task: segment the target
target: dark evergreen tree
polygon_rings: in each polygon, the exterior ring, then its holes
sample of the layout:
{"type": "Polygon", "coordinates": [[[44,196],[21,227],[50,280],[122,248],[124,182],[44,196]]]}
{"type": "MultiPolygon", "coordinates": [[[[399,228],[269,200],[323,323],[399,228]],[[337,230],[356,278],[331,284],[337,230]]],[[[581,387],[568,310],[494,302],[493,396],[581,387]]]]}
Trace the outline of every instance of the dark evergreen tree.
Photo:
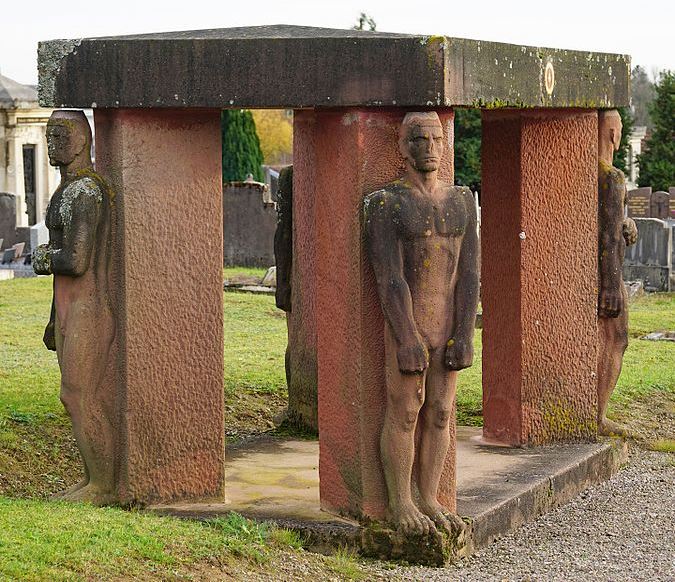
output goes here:
{"type": "Polygon", "coordinates": [[[481,119],[481,113],[479,109],[463,109],[457,108],[455,112],[454,134],[455,184],[470,187],[472,191],[480,191],[481,183],[481,134],[482,130],[481,119]]]}
{"type": "Polygon", "coordinates": [[[622,120],[622,134],[619,149],[615,152],[613,160],[613,165],[624,172],[624,174],[629,175],[630,171],[629,164],[629,140],[634,124],[632,114],[629,107],[617,108],[622,120]]]}
{"type": "Polygon", "coordinates": [[[654,124],[652,132],[645,141],[642,155],[638,156],[639,170],[638,185],[643,186],[650,186],[655,190],[663,190],[668,191],[668,187],[675,186],[675,73],[669,71],[662,71],[655,87],[656,91],[656,98],[650,109],[650,116],[654,124]]]}
{"type": "Polygon", "coordinates": [[[221,115],[222,151],[222,173],[224,182],[244,181],[250,173],[256,181],[264,182],[264,175],[262,169],[263,157],[252,114],[247,110],[224,110],[221,115]]]}

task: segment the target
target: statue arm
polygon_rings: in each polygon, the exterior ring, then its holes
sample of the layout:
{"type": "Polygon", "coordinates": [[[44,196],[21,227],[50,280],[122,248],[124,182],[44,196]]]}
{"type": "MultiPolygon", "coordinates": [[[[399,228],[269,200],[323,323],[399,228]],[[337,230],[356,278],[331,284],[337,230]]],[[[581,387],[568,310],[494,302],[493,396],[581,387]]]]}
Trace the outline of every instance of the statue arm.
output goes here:
{"type": "Polygon", "coordinates": [[[467,190],[464,194],[464,200],[468,218],[465,232],[463,238],[458,261],[454,308],[454,325],[453,336],[449,338],[446,350],[446,366],[453,370],[459,370],[470,366],[473,361],[473,338],[479,294],[480,266],[479,255],[480,250],[477,229],[477,215],[473,195],[467,190]]]}
{"type": "Polygon", "coordinates": [[[63,239],[61,249],[50,249],[51,269],[54,274],[76,277],[83,275],[88,268],[93,250],[101,207],[101,193],[97,186],[93,186],[75,196],[71,202],[68,214],[62,217],[63,223],[63,239]]]}
{"type": "Polygon", "coordinates": [[[292,307],[291,302],[292,245],[292,166],[291,169],[286,168],[282,170],[279,179],[279,186],[277,198],[278,218],[274,238],[274,248],[277,284],[275,293],[276,307],[290,313],[292,307]]]}
{"type": "Polygon", "coordinates": [[[623,298],[621,290],[622,280],[622,245],[625,245],[623,230],[624,226],[623,210],[625,186],[622,175],[616,171],[612,171],[601,182],[599,192],[599,285],[600,289],[598,310],[600,317],[617,317],[623,309],[623,298]]]}
{"type": "Polygon", "coordinates": [[[412,298],[411,293],[403,272],[403,260],[400,241],[396,231],[393,196],[384,190],[367,196],[365,204],[365,240],[368,255],[375,274],[379,296],[384,315],[391,328],[396,339],[399,368],[404,372],[421,372],[428,366],[428,354],[414,320],[412,298]]]}

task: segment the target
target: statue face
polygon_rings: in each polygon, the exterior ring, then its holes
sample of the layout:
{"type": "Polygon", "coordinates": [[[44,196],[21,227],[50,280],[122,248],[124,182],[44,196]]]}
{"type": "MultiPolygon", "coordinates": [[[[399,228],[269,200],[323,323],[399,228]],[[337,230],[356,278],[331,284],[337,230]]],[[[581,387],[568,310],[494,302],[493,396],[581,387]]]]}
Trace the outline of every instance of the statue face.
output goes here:
{"type": "Polygon", "coordinates": [[[443,131],[440,125],[436,124],[430,124],[426,125],[414,125],[410,127],[407,140],[403,143],[404,154],[414,168],[421,172],[432,172],[438,170],[443,153],[443,131]]]}
{"type": "Polygon", "coordinates": [[[601,143],[611,143],[613,150],[618,151],[620,144],[622,132],[622,122],[620,116],[617,112],[613,111],[612,112],[606,113],[599,119],[599,138],[601,143]]]}
{"type": "Polygon", "coordinates": [[[73,162],[77,156],[81,153],[86,143],[85,137],[80,134],[75,126],[64,119],[63,121],[50,121],[47,126],[47,140],[49,161],[52,166],[65,166],[73,162]]]}

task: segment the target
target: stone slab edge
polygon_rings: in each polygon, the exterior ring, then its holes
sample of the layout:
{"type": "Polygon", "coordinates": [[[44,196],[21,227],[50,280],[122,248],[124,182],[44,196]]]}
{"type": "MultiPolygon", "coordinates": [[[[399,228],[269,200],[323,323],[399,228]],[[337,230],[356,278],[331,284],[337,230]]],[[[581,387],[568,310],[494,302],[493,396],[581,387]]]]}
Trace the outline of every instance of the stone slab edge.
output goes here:
{"type": "Polygon", "coordinates": [[[458,105],[488,108],[563,107],[603,108],[628,106],[630,97],[630,57],[626,55],[543,48],[439,36],[419,36],[407,35],[342,37],[316,30],[316,37],[254,38],[227,38],[227,28],[221,38],[195,33],[193,37],[142,36],[43,41],[38,44],[39,100],[43,107],[109,108],[190,107],[223,108],[294,108],[369,106],[378,107],[437,107],[458,105]],[[553,67],[553,91],[546,91],[545,69],[553,67]]]}
{"type": "Polygon", "coordinates": [[[471,516],[472,520],[466,551],[468,555],[479,549],[487,546],[496,539],[535,519],[554,508],[564,504],[589,487],[607,480],[613,476],[628,459],[628,444],[624,441],[612,439],[573,464],[563,467],[559,471],[532,484],[527,490],[476,516],[471,516]]]}
{"type": "MultiPolygon", "coordinates": [[[[481,514],[471,517],[466,536],[466,543],[459,553],[460,557],[467,557],[479,549],[487,546],[496,539],[535,519],[548,511],[569,501],[587,488],[607,480],[617,473],[628,457],[628,447],[626,442],[613,439],[574,463],[562,468],[551,476],[542,478],[525,491],[481,514]]],[[[267,521],[299,533],[306,540],[306,548],[311,551],[324,554],[331,554],[339,548],[346,548],[360,552],[364,552],[365,534],[366,530],[357,523],[341,519],[333,521],[315,522],[292,519],[264,519],[244,511],[243,515],[254,520],[267,521]]],[[[219,516],[222,512],[191,511],[187,508],[173,509],[169,506],[148,509],[152,512],[187,519],[204,520],[219,516]]]]}

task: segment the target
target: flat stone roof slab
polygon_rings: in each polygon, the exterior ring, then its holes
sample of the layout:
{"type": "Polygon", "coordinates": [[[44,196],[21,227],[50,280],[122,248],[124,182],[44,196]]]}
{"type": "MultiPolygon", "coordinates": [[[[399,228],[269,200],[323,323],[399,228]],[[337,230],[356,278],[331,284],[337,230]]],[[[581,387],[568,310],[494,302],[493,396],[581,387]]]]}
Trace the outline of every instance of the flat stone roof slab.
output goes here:
{"type": "Polygon", "coordinates": [[[302,108],[364,106],[409,107],[477,106],[489,108],[508,107],[568,107],[605,108],[629,105],[630,56],[536,47],[445,37],[276,25],[39,42],[39,103],[45,107],[108,108],[192,107],[213,108],[302,108]]]}

